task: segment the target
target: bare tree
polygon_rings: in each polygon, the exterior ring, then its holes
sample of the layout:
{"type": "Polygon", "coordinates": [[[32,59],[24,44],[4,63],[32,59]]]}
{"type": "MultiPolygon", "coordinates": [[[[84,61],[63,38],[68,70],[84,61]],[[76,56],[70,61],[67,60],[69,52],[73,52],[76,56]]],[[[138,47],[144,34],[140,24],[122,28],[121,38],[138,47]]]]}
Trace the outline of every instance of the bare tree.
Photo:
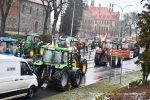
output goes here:
{"type": "Polygon", "coordinates": [[[0,35],[2,36],[4,34],[5,30],[6,22],[9,11],[14,0],[0,0],[0,8],[1,18],[2,16],[1,21],[1,30],[0,35]]]}
{"type": "Polygon", "coordinates": [[[67,0],[53,0],[52,6],[54,11],[54,20],[52,26],[52,32],[54,35],[56,31],[56,27],[58,19],[63,7],[63,5],[67,3],[67,0]]]}
{"type": "Polygon", "coordinates": [[[124,15],[123,28],[124,26],[124,33],[128,33],[126,34],[130,33],[131,36],[133,29],[136,33],[137,27],[138,17],[136,12],[130,12],[132,13],[128,13],[124,15]]]}
{"type": "Polygon", "coordinates": [[[45,11],[45,18],[44,23],[43,34],[46,34],[48,29],[48,25],[47,27],[48,23],[48,19],[53,10],[52,7],[52,1],[54,0],[41,0],[43,4],[45,11]]]}

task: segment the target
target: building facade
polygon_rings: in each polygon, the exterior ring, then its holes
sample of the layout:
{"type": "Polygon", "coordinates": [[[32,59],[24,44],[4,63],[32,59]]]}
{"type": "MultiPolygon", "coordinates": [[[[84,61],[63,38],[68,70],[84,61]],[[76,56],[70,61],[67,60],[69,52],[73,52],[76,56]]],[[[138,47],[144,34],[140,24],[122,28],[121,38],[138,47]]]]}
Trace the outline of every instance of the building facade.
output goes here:
{"type": "Polygon", "coordinates": [[[106,7],[102,7],[100,4],[98,7],[94,6],[94,1],[92,0],[91,4],[90,6],[86,6],[83,12],[83,15],[81,23],[80,30],[79,35],[80,33],[81,38],[89,38],[94,39],[92,38],[96,35],[104,34],[108,33],[107,34],[112,36],[112,35],[114,36],[118,34],[118,30],[119,20],[120,14],[118,12],[114,12],[113,9],[108,8],[106,7]]]}
{"type": "MultiPolygon", "coordinates": [[[[5,30],[7,31],[16,32],[20,31],[22,34],[22,32],[24,33],[28,32],[33,33],[42,33],[43,31],[45,16],[45,11],[43,6],[41,0],[14,0],[14,1],[10,10],[9,13],[6,23],[6,26],[5,30]]],[[[0,18],[1,20],[1,15],[0,18]]]]}

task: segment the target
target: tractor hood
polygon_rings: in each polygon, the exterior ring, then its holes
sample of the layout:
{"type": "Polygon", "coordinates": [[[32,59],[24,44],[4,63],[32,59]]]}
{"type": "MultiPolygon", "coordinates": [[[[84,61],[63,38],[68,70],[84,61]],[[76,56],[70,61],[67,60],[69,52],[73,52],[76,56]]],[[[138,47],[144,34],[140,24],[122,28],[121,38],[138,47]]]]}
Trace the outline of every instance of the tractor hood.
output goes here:
{"type": "Polygon", "coordinates": [[[62,69],[66,67],[68,65],[66,64],[46,64],[45,62],[45,65],[44,63],[42,60],[37,60],[39,61],[35,61],[34,64],[36,66],[42,66],[44,64],[45,66],[46,65],[48,65],[54,68],[58,69],[62,69]]]}
{"type": "Polygon", "coordinates": [[[66,67],[68,65],[66,64],[53,64],[50,66],[55,66],[55,68],[60,69],[62,69],[66,67]]]}
{"type": "Polygon", "coordinates": [[[42,60],[37,60],[39,61],[35,61],[34,64],[35,65],[40,66],[44,64],[42,60]]]}

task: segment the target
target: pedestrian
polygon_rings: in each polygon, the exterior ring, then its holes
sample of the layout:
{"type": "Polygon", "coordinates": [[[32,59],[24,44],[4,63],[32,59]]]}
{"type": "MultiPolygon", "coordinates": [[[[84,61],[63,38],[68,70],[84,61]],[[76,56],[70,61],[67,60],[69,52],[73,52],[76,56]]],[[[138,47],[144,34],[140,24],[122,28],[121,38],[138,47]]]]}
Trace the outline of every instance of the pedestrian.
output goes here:
{"type": "Polygon", "coordinates": [[[89,44],[88,39],[86,39],[85,44],[85,48],[87,53],[88,52],[88,48],[89,44]]]}

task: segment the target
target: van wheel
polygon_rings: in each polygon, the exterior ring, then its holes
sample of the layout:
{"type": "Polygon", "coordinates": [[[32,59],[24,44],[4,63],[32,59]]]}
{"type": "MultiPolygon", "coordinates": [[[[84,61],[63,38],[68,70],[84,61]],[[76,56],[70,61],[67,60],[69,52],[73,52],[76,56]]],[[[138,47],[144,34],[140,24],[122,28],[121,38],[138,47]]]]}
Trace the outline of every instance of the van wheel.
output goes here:
{"type": "Polygon", "coordinates": [[[33,97],[35,92],[35,88],[32,86],[31,86],[28,91],[27,98],[32,98],[33,97]]]}

